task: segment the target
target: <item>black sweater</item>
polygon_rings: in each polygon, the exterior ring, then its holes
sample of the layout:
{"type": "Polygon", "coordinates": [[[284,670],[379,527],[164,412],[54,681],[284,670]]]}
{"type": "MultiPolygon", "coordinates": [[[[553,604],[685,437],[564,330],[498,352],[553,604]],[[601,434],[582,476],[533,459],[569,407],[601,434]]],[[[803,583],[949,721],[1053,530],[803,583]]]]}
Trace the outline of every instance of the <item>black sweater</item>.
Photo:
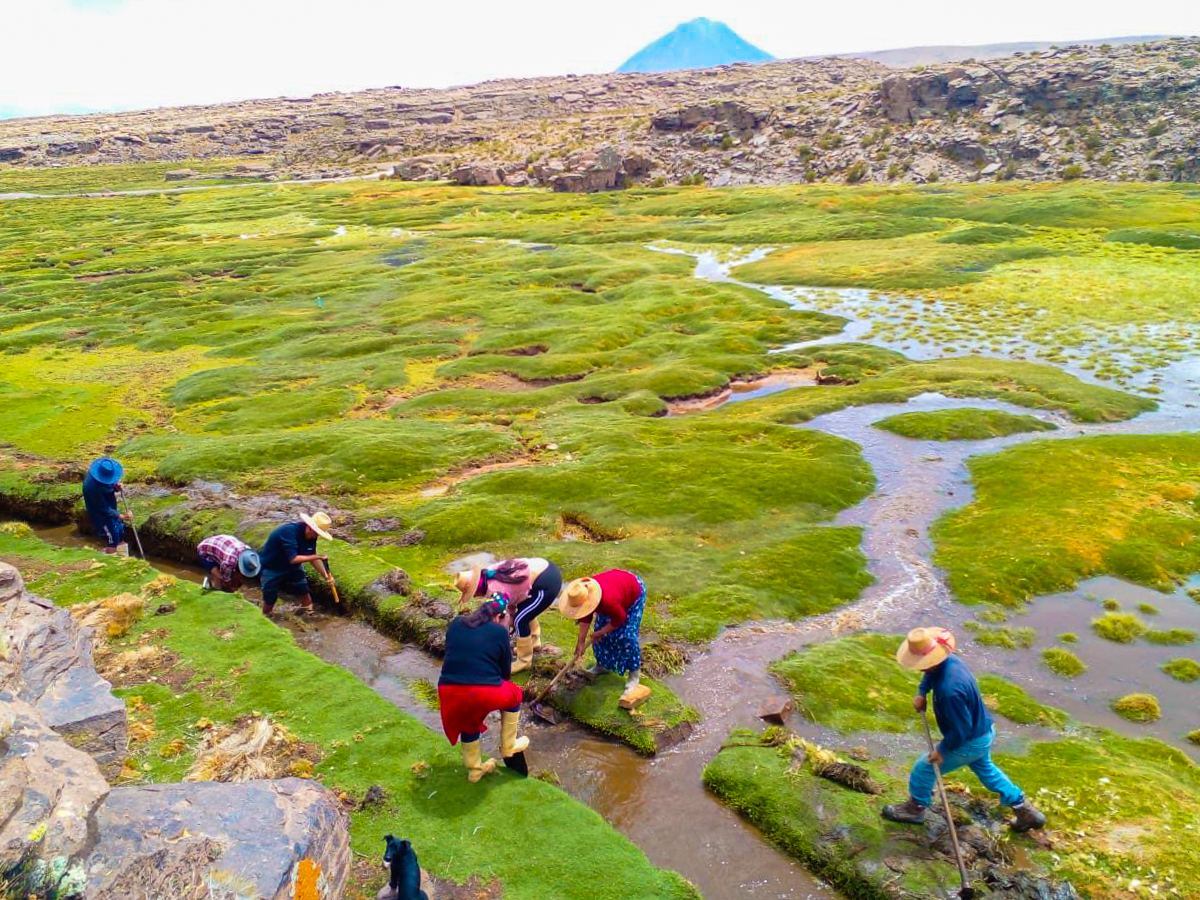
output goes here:
{"type": "Polygon", "coordinates": [[[471,628],[465,624],[463,617],[458,617],[451,622],[447,630],[445,655],[438,684],[497,686],[511,678],[512,653],[507,629],[498,623],[488,622],[476,628],[471,628]]]}

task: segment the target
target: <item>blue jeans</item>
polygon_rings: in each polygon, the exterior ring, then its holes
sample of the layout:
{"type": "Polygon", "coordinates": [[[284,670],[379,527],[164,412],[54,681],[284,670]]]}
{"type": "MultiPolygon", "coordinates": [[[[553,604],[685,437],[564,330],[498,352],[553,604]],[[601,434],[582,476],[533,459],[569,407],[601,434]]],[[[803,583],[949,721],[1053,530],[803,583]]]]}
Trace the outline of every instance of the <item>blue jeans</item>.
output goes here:
{"type": "MultiPolygon", "coordinates": [[[[1011,807],[1023,801],[1023,793],[993,761],[990,752],[995,736],[993,728],[989,733],[965,743],[947,755],[940,767],[944,775],[966,766],[972,770],[986,788],[999,794],[1001,803],[1011,807]]],[[[909,789],[912,798],[927,808],[931,804],[935,773],[927,755],[922,755],[914,767],[910,776],[909,789]]]]}

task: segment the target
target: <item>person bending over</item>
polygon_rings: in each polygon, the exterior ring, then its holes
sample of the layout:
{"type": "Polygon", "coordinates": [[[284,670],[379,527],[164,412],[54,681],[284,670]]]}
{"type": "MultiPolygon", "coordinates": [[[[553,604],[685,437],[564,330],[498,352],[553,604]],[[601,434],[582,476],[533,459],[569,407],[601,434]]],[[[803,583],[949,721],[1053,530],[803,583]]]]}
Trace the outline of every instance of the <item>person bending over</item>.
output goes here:
{"type": "Polygon", "coordinates": [[[514,674],[524,671],[532,665],[534,651],[541,646],[541,631],[538,616],[553,605],[562,587],[562,575],[557,565],[543,558],[510,558],[488,568],[478,568],[460,572],[455,581],[460,593],[460,608],[473,597],[484,597],[495,591],[506,595],[510,603],[510,618],[516,633],[515,645],[517,658],[511,670],[514,674]]]}
{"type": "Polygon", "coordinates": [[[302,565],[310,562],[332,586],[332,579],[327,565],[328,557],[316,552],[318,538],[332,539],[328,529],[331,524],[330,517],[321,511],[312,515],[302,514],[301,521],[282,525],[273,531],[259,552],[261,567],[261,581],[263,597],[262,612],[268,616],[272,614],[280,591],[299,597],[301,613],[311,612],[313,605],[310,587],[302,565]]]}
{"type": "Polygon", "coordinates": [[[239,539],[230,535],[219,534],[203,539],[196,548],[200,564],[207,574],[202,585],[202,590],[217,590],[234,593],[242,584],[244,578],[255,578],[261,570],[260,555],[239,539]]]}

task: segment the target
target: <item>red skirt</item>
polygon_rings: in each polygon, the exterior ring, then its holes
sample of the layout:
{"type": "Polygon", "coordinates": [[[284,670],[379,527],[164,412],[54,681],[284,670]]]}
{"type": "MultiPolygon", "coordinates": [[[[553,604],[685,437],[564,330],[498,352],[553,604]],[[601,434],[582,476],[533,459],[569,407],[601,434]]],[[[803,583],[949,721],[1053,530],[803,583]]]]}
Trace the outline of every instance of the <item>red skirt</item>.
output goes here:
{"type": "Polygon", "coordinates": [[[522,688],[510,681],[506,681],[499,685],[439,685],[438,690],[441,718],[444,731],[451,744],[456,745],[461,734],[483,733],[487,730],[484,720],[489,713],[499,710],[510,710],[519,706],[523,698],[522,688]]]}

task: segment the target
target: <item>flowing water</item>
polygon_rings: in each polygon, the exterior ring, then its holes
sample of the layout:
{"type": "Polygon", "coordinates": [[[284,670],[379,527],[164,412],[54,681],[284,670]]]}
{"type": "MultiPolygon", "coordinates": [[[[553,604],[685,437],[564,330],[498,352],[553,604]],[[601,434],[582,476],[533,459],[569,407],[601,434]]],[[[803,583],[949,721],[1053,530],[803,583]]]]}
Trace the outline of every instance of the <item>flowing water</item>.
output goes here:
{"type": "MultiPolygon", "coordinates": [[[[728,629],[690,663],[683,675],[664,679],[685,701],[697,708],[703,719],[692,738],[650,760],[568,723],[554,727],[530,721],[532,771],[552,770],[566,791],[587,804],[639,845],[656,864],[677,870],[696,884],[708,900],[747,898],[822,900],[838,896],[764,841],[756,830],[710,797],[701,786],[701,771],[733,727],[755,725],[757,704],[780,691],[767,666],[790,650],[852,629],[869,628],[901,632],[922,619],[961,625],[971,611],[954,603],[932,559],[928,529],[938,516],[969,501],[971,490],[966,464],[970,457],[1025,442],[1096,434],[1173,432],[1200,428],[1194,385],[1200,377],[1200,360],[1187,360],[1159,370],[1160,408],[1123,424],[1079,425],[1056,415],[1002,403],[925,394],[904,403],[852,407],[815,418],[802,426],[857,442],[876,475],[875,493],[837,518],[837,523],[863,527],[863,546],[875,581],[859,600],[838,611],[794,623],[761,623],[728,629]],[[874,423],[897,412],[965,407],[993,409],[1035,415],[1060,427],[1058,431],[967,442],[917,441],[876,429],[874,423]]],[[[965,653],[983,667],[1015,677],[1039,700],[1061,707],[1080,718],[1132,735],[1154,735],[1182,747],[1178,735],[1200,723],[1187,721],[1193,687],[1174,682],[1157,669],[1164,660],[1188,654],[1186,648],[1111,645],[1091,635],[1088,623],[1100,610],[1096,598],[1117,597],[1127,609],[1146,602],[1159,608],[1154,626],[1200,628],[1200,607],[1182,591],[1167,596],[1108,577],[1081,584],[1077,590],[1040,599],[1009,624],[1036,627],[1040,649],[1065,630],[1078,633],[1081,656],[1103,657],[1106,663],[1069,682],[1049,674],[1031,653],[969,646],[965,653]],[[1134,726],[1107,710],[1110,698],[1136,690],[1150,690],[1164,700],[1164,719],[1152,726],[1134,726]]],[[[323,616],[290,624],[300,644],[327,661],[345,667],[385,697],[435,730],[441,729],[438,714],[422,704],[411,686],[418,680],[437,682],[438,660],[400,644],[351,619],[323,616]]],[[[726,392],[672,413],[695,413],[780,390],[815,389],[809,375],[796,373],[726,392]]],[[[872,331],[873,319],[854,317],[866,307],[864,291],[838,290],[841,303],[830,311],[851,317],[841,334],[780,349],[860,339],[872,331]]],[[[733,282],[731,267],[765,255],[762,249],[732,263],[709,254],[697,255],[696,277],[733,282]]],[[[810,289],[749,285],[803,311],[817,292],[810,289]]],[[[59,545],[88,543],[70,528],[37,529],[41,536],[59,545]]],[[[918,749],[910,737],[891,737],[877,741],[875,749],[910,755],[918,749]]],[[[943,356],[936,347],[907,340],[895,346],[917,360],[943,356]]],[[[835,747],[848,743],[794,718],[789,724],[835,747]]],[[[199,570],[155,559],[157,568],[199,582],[199,570]]],[[[1090,381],[1088,372],[1064,368],[1090,381]]],[[[975,350],[959,342],[959,354],[975,350]]]]}

